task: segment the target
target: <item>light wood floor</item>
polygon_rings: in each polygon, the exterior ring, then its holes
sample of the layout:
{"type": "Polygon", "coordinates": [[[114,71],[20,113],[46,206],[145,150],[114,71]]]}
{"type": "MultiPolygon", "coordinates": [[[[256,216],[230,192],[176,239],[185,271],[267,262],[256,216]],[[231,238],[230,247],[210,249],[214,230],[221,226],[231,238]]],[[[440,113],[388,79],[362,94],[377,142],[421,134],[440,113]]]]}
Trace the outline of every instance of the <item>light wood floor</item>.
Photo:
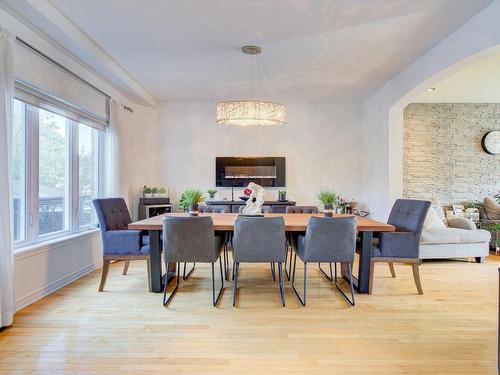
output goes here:
{"type": "Polygon", "coordinates": [[[496,374],[498,269],[500,258],[491,256],[485,264],[459,261],[426,261],[421,268],[424,296],[417,295],[410,267],[396,265],[397,279],[391,279],[387,265],[377,265],[373,296],[357,295],[357,305],[350,308],[331,285],[321,278],[315,266],[310,273],[308,306],[300,308],[289,284],[286,288],[287,307],[281,308],[277,283],[272,283],[269,268],[264,265],[241,265],[239,308],[231,308],[231,285],[226,290],[219,308],[212,308],[209,266],[199,266],[188,283],[183,286],[167,310],[161,305],[161,295],[148,293],[144,260],[132,262],[128,276],[121,276],[123,262],[112,265],[105,292],[97,293],[100,272],[96,271],[17,313],[14,326],[0,332],[0,374],[137,374],[141,373],[156,374],[264,374],[268,373],[305,374],[496,374]]]}

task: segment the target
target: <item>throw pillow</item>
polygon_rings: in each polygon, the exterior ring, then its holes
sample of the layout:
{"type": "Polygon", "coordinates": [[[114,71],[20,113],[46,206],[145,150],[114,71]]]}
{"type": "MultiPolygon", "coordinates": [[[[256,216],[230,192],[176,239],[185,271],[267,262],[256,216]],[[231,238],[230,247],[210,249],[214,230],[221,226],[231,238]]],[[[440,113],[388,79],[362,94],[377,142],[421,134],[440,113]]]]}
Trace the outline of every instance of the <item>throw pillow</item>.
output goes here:
{"type": "Polygon", "coordinates": [[[431,206],[428,211],[423,226],[424,229],[439,228],[446,228],[446,226],[443,220],[441,220],[436,212],[436,210],[431,206]]]}
{"type": "Polygon", "coordinates": [[[495,198],[490,197],[486,197],[485,199],[484,197],[484,209],[489,220],[500,220],[500,204],[496,202],[495,198]]]}

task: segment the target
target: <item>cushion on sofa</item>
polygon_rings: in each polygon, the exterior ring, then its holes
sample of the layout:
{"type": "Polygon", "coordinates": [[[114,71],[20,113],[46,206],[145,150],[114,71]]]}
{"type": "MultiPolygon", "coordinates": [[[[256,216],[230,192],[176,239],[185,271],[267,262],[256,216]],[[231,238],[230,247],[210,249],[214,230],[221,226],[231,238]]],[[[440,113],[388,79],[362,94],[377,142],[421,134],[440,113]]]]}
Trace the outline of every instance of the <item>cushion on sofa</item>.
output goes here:
{"type": "Polygon", "coordinates": [[[440,200],[436,194],[433,194],[433,195],[430,201],[431,201],[431,206],[435,211],[435,212],[437,215],[445,224],[446,226],[446,218],[445,213],[441,204],[440,200]]]}
{"type": "Polygon", "coordinates": [[[425,229],[438,228],[442,228],[442,229],[446,228],[446,226],[443,221],[438,215],[435,209],[431,206],[428,211],[424,222],[423,227],[425,229]]]}
{"type": "Polygon", "coordinates": [[[484,209],[487,216],[489,220],[500,220],[500,204],[496,202],[495,198],[490,197],[486,197],[485,199],[484,197],[484,209]]]}
{"type": "Polygon", "coordinates": [[[490,233],[485,230],[470,230],[455,228],[447,228],[443,229],[435,228],[423,229],[420,244],[445,244],[476,243],[489,242],[490,238],[490,233]]]}

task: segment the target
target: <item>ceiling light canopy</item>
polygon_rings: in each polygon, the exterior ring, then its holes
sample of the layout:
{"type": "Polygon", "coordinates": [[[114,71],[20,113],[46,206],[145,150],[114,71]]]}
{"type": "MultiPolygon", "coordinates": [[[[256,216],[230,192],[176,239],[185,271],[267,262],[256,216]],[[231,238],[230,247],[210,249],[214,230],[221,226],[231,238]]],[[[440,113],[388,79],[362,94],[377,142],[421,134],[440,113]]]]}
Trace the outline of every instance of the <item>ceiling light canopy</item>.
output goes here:
{"type": "MultiPolygon", "coordinates": [[[[217,103],[217,123],[223,125],[246,126],[269,126],[284,125],[286,122],[286,107],[282,104],[262,98],[258,100],[249,99],[245,100],[241,99],[235,100],[225,100],[217,103]]],[[[250,80],[249,97],[254,98],[253,90],[254,86],[253,79],[255,70],[260,80],[260,88],[264,87],[261,65],[257,55],[261,54],[261,48],[258,46],[243,46],[242,52],[250,56],[252,60],[250,66],[250,80]]],[[[260,95],[264,95],[263,91],[260,95]]]]}

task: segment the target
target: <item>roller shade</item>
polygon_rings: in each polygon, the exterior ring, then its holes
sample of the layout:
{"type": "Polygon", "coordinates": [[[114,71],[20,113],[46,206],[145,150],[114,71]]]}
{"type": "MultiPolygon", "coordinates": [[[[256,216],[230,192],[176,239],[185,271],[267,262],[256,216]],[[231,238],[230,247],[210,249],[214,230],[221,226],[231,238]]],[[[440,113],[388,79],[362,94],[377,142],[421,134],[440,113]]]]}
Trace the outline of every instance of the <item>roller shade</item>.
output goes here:
{"type": "Polygon", "coordinates": [[[16,98],[41,106],[41,101],[46,106],[53,106],[63,109],[68,117],[77,117],[79,121],[86,122],[90,125],[94,122],[106,127],[109,123],[109,109],[110,97],[64,67],[24,42],[18,38],[15,49],[15,64],[16,98]],[[73,116],[68,116],[69,112],[73,112],[73,116]]]}

